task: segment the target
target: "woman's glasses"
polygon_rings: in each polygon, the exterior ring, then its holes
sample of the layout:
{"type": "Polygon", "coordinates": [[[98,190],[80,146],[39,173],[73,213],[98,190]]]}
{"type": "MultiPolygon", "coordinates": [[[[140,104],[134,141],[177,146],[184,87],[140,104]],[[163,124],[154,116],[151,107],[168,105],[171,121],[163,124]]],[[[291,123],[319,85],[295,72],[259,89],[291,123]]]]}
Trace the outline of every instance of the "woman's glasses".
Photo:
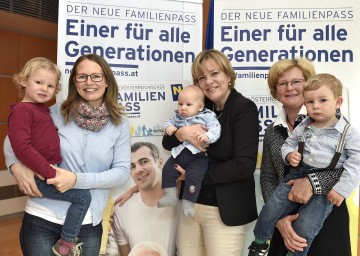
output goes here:
{"type": "Polygon", "coordinates": [[[295,88],[295,87],[299,87],[303,85],[305,83],[305,79],[294,79],[290,81],[283,81],[279,83],[276,85],[277,89],[285,89],[290,82],[291,86],[295,88]]]}
{"type": "Polygon", "coordinates": [[[75,81],[78,82],[83,82],[87,81],[88,77],[90,77],[90,79],[94,82],[101,82],[103,80],[104,76],[103,74],[99,73],[94,73],[89,75],[85,74],[76,74],[75,77],[75,81]]]}

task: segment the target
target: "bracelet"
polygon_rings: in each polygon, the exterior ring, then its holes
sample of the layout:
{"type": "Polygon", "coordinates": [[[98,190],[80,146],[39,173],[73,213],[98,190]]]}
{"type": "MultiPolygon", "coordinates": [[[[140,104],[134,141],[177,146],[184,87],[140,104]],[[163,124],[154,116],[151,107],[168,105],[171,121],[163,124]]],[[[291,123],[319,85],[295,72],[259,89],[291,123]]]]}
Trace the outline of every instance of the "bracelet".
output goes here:
{"type": "MultiPolygon", "coordinates": [[[[311,191],[314,193],[312,194],[316,194],[315,191],[314,186],[313,188],[313,183],[311,181],[309,176],[306,177],[309,183],[309,185],[311,189],[311,191]]],[[[310,175],[312,175],[311,173],[310,175]]]]}

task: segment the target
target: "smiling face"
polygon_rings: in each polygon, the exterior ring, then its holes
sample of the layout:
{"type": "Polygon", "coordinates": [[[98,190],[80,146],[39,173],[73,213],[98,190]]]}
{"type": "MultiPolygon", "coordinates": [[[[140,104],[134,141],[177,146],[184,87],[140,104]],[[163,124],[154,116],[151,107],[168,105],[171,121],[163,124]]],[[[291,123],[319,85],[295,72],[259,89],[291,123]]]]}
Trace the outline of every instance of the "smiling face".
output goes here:
{"type": "Polygon", "coordinates": [[[162,162],[162,158],[156,161],[151,153],[151,149],[146,146],[142,146],[134,152],[132,152],[131,157],[131,175],[137,187],[141,190],[150,190],[155,187],[155,185],[161,182],[162,162]]]}
{"type": "MultiPolygon", "coordinates": [[[[101,82],[96,82],[92,81],[90,76],[87,76],[86,81],[80,82],[74,81],[78,94],[91,106],[97,107],[101,106],[106,88],[106,81],[105,76],[101,82]]],[[[103,74],[102,68],[96,62],[86,59],[85,59],[79,63],[76,69],[76,73],[77,75],[81,74],[85,75],[98,74],[103,74]]]]}
{"type": "Polygon", "coordinates": [[[337,109],[339,109],[342,103],[342,97],[340,96],[336,97],[331,89],[325,85],[321,85],[318,89],[314,90],[304,91],[305,104],[307,111],[308,115],[315,120],[315,126],[322,127],[327,127],[331,125],[337,121],[336,114],[337,109]]]}
{"type": "Polygon", "coordinates": [[[281,84],[285,82],[287,82],[286,86],[277,87],[276,90],[276,95],[278,99],[283,105],[285,109],[300,109],[304,102],[303,93],[303,84],[300,85],[302,86],[293,85],[289,82],[299,80],[303,81],[304,77],[302,72],[300,68],[296,67],[294,67],[284,72],[283,75],[279,77],[278,82],[277,84],[281,84]]]}
{"type": "Polygon", "coordinates": [[[23,82],[22,81],[22,85],[25,89],[24,97],[22,101],[25,102],[40,103],[44,103],[50,101],[54,96],[57,89],[58,83],[58,76],[52,71],[41,68],[33,72],[32,75],[23,82]]]}
{"type": "Polygon", "coordinates": [[[231,78],[223,71],[222,71],[220,66],[213,60],[210,59],[203,62],[202,67],[203,74],[197,77],[199,86],[207,98],[214,103],[218,110],[221,110],[225,104],[226,100],[230,93],[229,83],[231,78]]]}

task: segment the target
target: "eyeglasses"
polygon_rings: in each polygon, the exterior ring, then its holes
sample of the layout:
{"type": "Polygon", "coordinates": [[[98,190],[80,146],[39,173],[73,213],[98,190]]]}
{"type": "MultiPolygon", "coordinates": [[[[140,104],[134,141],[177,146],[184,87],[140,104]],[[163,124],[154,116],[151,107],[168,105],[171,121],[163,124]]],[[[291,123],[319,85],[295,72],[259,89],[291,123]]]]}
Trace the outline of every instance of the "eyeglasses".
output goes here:
{"type": "Polygon", "coordinates": [[[75,77],[75,81],[78,82],[83,82],[87,81],[88,77],[90,77],[90,79],[94,82],[101,82],[103,80],[104,76],[103,74],[99,73],[94,73],[89,75],[85,74],[76,74],[75,77]]]}
{"type": "Polygon", "coordinates": [[[277,84],[276,85],[277,89],[282,89],[286,88],[289,83],[291,84],[291,86],[295,88],[295,87],[299,87],[303,85],[305,83],[305,79],[294,79],[292,80],[288,82],[289,81],[284,81],[277,84]]]}

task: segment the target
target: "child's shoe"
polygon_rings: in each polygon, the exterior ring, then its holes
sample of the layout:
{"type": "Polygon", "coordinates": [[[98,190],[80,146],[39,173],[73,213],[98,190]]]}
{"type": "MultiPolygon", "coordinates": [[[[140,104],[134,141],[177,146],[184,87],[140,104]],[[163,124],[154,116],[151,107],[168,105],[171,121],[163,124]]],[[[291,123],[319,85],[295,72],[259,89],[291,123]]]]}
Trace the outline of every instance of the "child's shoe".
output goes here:
{"type": "Polygon", "coordinates": [[[267,253],[269,245],[266,243],[260,244],[253,241],[251,245],[249,247],[249,252],[248,256],[263,256],[267,253]]]}
{"type": "Polygon", "coordinates": [[[80,256],[81,254],[81,246],[83,243],[68,242],[62,239],[60,239],[52,248],[53,253],[57,256],[80,256]]]}

